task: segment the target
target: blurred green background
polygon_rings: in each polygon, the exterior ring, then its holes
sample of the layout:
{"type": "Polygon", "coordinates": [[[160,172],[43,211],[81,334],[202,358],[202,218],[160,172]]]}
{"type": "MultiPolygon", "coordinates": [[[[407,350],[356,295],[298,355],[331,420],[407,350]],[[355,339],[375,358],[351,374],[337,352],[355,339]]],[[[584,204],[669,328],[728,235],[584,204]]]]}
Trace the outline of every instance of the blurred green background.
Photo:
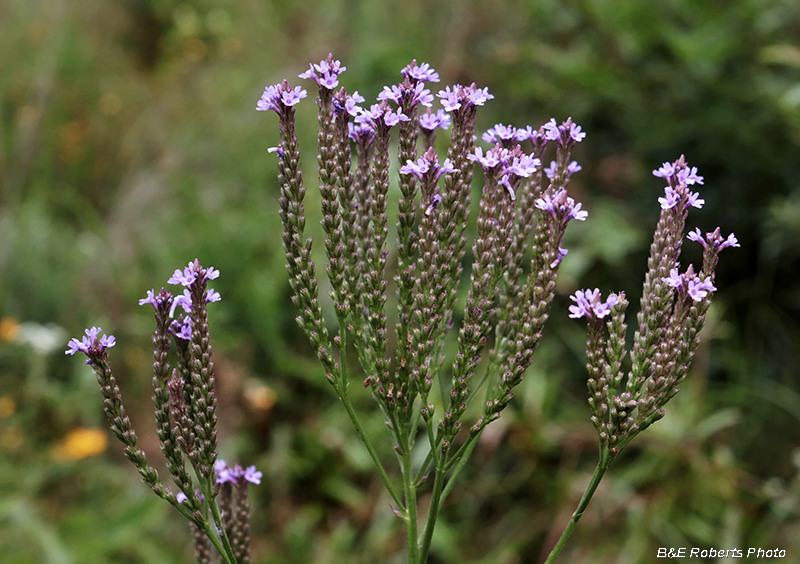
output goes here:
{"type": "MultiPolygon", "coordinates": [[[[564,563],[654,563],[658,547],[785,548],[788,562],[800,562],[800,326],[800,4],[793,0],[546,0],[520,1],[214,0],[3,0],[0,17],[0,563],[192,562],[188,529],[173,510],[150,493],[107,433],[94,377],[78,358],[64,357],[66,340],[97,324],[119,340],[110,355],[141,442],[154,464],[161,467],[149,400],[152,316],[136,300],[194,257],[222,271],[215,285],[224,298],[210,313],[219,381],[221,456],[263,469],[264,483],[252,488],[256,563],[402,563],[404,535],[368,459],[294,321],[281,246],[275,159],[265,149],[278,143],[277,118],[254,111],[263,87],[286,78],[296,86],[299,73],[331,52],[348,67],[341,84],[372,99],[412,58],[432,64],[446,84],[475,82],[496,96],[479,114],[479,132],[499,122],[523,126],[571,116],[589,134],[575,153],[584,170],[573,177],[572,194],[590,213],[588,222],[570,226],[557,302],[533,367],[510,408],[489,428],[441,516],[432,551],[431,563],[534,563],[543,558],[573,510],[594,467],[597,443],[585,400],[584,326],[567,318],[568,294],[583,286],[626,291],[635,313],[663,183],[649,172],[683,153],[705,178],[705,207],[691,214],[688,227],[735,233],[743,247],[722,252],[715,300],[690,377],[660,423],[635,440],[607,475],[561,558],[564,563]]],[[[297,110],[307,185],[314,188],[315,107],[309,98],[297,110]]],[[[388,461],[392,459],[379,416],[366,419],[388,461]]],[[[309,230],[319,236],[317,197],[310,189],[309,230]]],[[[682,262],[698,261],[700,252],[690,244],[682,262]]],[[[357,402],[372,411],[372,400],[362,393],[357,402]]]]}

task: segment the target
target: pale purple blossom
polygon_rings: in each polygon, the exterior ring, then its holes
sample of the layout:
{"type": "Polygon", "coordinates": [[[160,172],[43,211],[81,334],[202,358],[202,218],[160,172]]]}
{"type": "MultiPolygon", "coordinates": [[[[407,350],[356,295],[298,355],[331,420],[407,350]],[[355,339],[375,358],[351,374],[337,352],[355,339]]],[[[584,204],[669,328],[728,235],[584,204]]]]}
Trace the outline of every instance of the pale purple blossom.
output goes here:
{"type": "Polygon", "coordinates": [[[437,206],[441,203],[442,199],[440,195],[438,194],[434,194],[434,195],[431,202],[427,208],[425,212],[426,217],[427,216],[431,214],[435,208],[437,206]]]}
{"type": "Polygon", "coordinates": [[[553,117],[543,126],[545,138],[551,141],[557,141],[561,144],[568,144],[581,142],[587,134],[581,131],[581,127],[572,122],[570,117],[559,126],[553,117]]]}
{"type": "Polygon", "coordinates": [[[240,475],[242,479],[251,483],[256,484],[260,484],[262,479],[263,473],[259,471],[257,471],[255,466],[251,465],[244,470],[240,475]]]}
{"type": "Polygon", "coordinates": [[[444,111],[440,109],[435,114],[431,112],[426,113],[419,116],[419,126],[424,129],[432,131],[438,128],[445,130],[449,129],[451,122],[451,116],[444,111]]]}
{"type": "Polygon", "coordinates": [[[507,157],[508,150],[497,145],[493,148],[488,150],[485,156],[481,147],[475,147],[474,153],[469,154],[467,158],[472,161],[480,163],[484,170],[490,170],[495,168],[501,164],[503,158],[507,157]]]}
{"type": "Polygon", "coordinates": [[[679,203],[680,197],[678,193],[671,187],[667,186],[665,189],[665,197],[659,197],[658,200],[661,206],[662,210],[666,210],[674,207],[679,203]]]}
{"type": "Polygon", "coordinates": [[[387,127],[391,127],[402,121],[408,121],[411,119],[398,108],[394,113],[385,101],[380,104],[373,104],[369,110],[363,110],[361,114],[356,118],[356,122],[360,124],[367,123],[375,128],[381,121],[387,127]]]}
{"type": "Polygon", "coordinates": [[[562,260],[568,253],[568,249],[566,249],[559,247],[557,256],[555,260],[550,264],[550,268],[554,269],[555,268],[559,265],[562,260]]]}
{"type": "Polygon", "coordinates": [[[657,177],[668,179],[674,174],[675,168],[674,164],[669,162],[665,162],[659,169],[653,170],[652,174],[657,177]]]}
{"type": "Polygon", "coordinates": [[[332,90],[338,86],[338,75],[345,71],[346,67],[341,66],[341,62],[337,60],[333,61],[332,54],[329,54],[328,58],[322,61],[318,64],[311,64],[309,70],[297,76],[306,79],[311,79],[320,86],[332,90]]]}
{"type": "Polygon", "coordinates": [[[352,117],[356,117],[363,109],[357,104],[363,103],[366,99],[356,91],[351,95],[347,94],[343,88],[334,98],[334,107],[339,112],[344,111],[352,117]]]}
{"type": "Polygon", "coordinates": [[[577,203],[570,197],[568,197],[565,189],[562,189],[552,195],[546,194],[536,200],[535,205],[538,209],[548,212],[555,218],[561,218],[562,222],[572,219],[583,221],[588,217],[588,212],[581,210],[582,203],[577,203]]]}
{"type": "Polygon", "coordinates": [[[375,130],[373,126],[366,122],[358,124],[348,123],[348,129],[349,137],[355,142],[360,142],[368,144],[374,140],[375,136],[375,130]]]}
{"type": "Polygon", "coordinates": [[[404,99],[408,101],[408,107],[415,106],[421,104],[427,107],[431,107],[434,98],[428,89],[424,88],[424,84],[420,82],[410,88],[400,85],[384,86],[383,90],[378,96],[378,101],[390,100],[401,106],[404,99]]]}
{"type": "Polygon", "coordinates": [[[180,307],[187,313],[191,312],[192,306],[192,299],[190,291],[185,288],[182,295],[175,296],[170,313],[170,316],[173,316],[175,311],[177,307],[180,307]]]}
{"type": "Polygon", "coordinates": [[[664,282],[669,286],[673,288],[678,289],[683,286],[683,277],[679,273],[678,268],[674,268],[670,270],[670,277],[663,277],[662,280],[664,282]]]}
{"type": "Polygon", "coordinates": [[[237,483],[248,482],[255,484],[260,484],[263,476],[262,472],[256,470],[256,467],[252,465],[244,469],[240,465],[236,465],[232,468],[228,466],[224,460],[218,459],[213,466],[217,474],[216,484],[230,483],[233,484],[237,483]]]}
{"type": "Polygon", "coordinates": [[[401,72],[401,74],[419,82],[439,82],[440,80],[438,73],[427,63],[422,62],[418,67],[414,59],[412,63],[405,67],[401,72]]]}
{"type": "Polygon", "coordinates": [[[686,202],[684,205],[684,210],[690,206],[698,208],[702,208],[705,201],[699,197],[699,193],[693,193],[686,189],[684,185],[680,185],[677,190],[669,186],[665,187],[665,197],[659,197],[658,200],[663,210],[666,210],[677,206],[681,198],[681,194],[686,194],[686,202]]]}
{"type": "Polygon", "coordinates": [[[602,301],[599,289],[595,288],[594,290],[579,290],[569,297],[576,305],[569,306],[569,318],[577,318],[584,317],[588,319],[601,319],[607,316],[610,312],[612,307],[619,303],[619,295],[611,293],[605,302],[602,301]]]}
{"type": "Polygon", "coordinates": [[[505,168],[506,172],[521,177],[527,177],[534,173],[541,164],[541,160],[530,155],[523,154],[519,156],[514,156],[510,164],[505,168]]]}
{"type": "Polygon", "coordinates": [[[159,302],[157,298],[153,289],[147,291],[147,294],[146,298],[140,299],[138,303],[141,306],[147,304],[153,305],[154,309],[158,309],[159,302]]]}
{"type": "MultiPolygon", "coordinates": [[[[550,165],[543,170],[548,179],[553,180],[557,167],[556,161],[551,161],[550,165]]],[[[571,161],[567,168],[567,175],[568,177],[575,173],[583,169],[576,161],[571,161]]]]}
{"type": "Polygon", "coordinates": [[[115,337],[112,335],[103,335],[98,338],[98,336],[103,330],[99,327],[93,327],[90,329],[85,329],[85,334],[80,341],[75,338],[71,339],[68,343],[68,348],[64,354],[72,355],[80,351],[87,355],[94,354],[100,354],[106,349],[115,346],[115,337]]]}
{"type": "Polygon", "coordinates": [[[687,235],[688,239],[699,243],[705,248],[713,247],[719,250],[729,247],[741,247],[737,239],[732,232],[727,238],[723,238],[720,233],[720,229],[719,227],[714,230],[716,231],[706,233],[704,238],[699,228],[695,228],[695,230],[687,235]]]}
{"type": "Polygon", "coordinates": [[[284,108],[296,105],[299,101],[307,96],[307,91],[298,86],[292,89],[285,80],[284,83],[266,87],[256,107],[257,111],[266,111],[271,110],[280,113],[284,108]]]}
{"type": "Polygon", "coordinates": [[[551,161],[550,165],[544,169],[544,172],[548,179],[552,180],[555,176],[556,168],[557,170],[557,165],[556,161],[551,161]]]}
{"type": "Polygon", "coordinates": [[[455,172],[455,170],[450,159],[446,158],[444,162],[440,165],[436,153],[431,149],[421,157],[415,161],[408,159],[406,165],[400,168],[400,173],[405,175],[412,174],[421,180],[432,176],[434,182],[444,174],[455,172]]]}
{"type": "Polygon", "coordinates": [[[462,108],[467,108],[471,106],[481,106],[487,101],[495,97],[488,93],[488,88],[478,89],[474,83],[467,87],[457,84],[452,87],[447,87],[443,90],[439,91],[437,95],[441,100],[442,105],[446,111],[454,111],[462,108]]]}
{"type": "Polygon", "coordinates": [[[181,319],[174,319],[170,325],[170,330],[175,337],[188,341],[192,339],[192,326],[190,317],[186,316],[181,319]]]}
{"type": "Polygon", "coordinates": [[[168,281],[168,283],[188,287],[196,281],[198,275],[202,275],[204,280],[211,280],[216,279],[219,275],[219,271],[211,267],[205,268],[201,266],[198,260],[189,263],[188,266],[182,270],[176,269],[168,281]]]}
{"type": "Polygon", "coordinates": [[[709,279],[702,280],[698,277],[694,277],[688,281],[687,293],[691,297],[693,301],[698,302],[707,296],[708,292],[716,291],[716,286],[715,288],[709,279]]]}
{"type": "Polygon", "coordinates": [[[493,144],[498,143],[509,143],[513,141],[521,141],[518,136],[520,132],[525,130],[520,130],[512,126],[507,126],[503,124],[497,124],[492,128],[488,129],[482,136],[483,141],[493,144]]]}
{"type": "Polygon", "coordinates": [[[677,175],[678,181],[687,185],[692,185],[696,183],[700,184],[704,184],[704,177],[697,175],[697,168],[686,166],[680,170],[677,175]]]}

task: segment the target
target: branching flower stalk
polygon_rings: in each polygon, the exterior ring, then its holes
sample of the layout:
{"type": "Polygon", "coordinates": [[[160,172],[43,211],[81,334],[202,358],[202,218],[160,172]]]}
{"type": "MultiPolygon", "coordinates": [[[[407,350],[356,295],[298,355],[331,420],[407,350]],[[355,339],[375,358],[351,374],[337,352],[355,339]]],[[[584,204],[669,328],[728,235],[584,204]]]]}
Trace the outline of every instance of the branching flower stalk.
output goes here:
{"type": "Polygon", "coordinates": [[[726,247],[738,247],[739,243],[733,234],[723,239],[719,228],[704,235],[697,228],[686,237],[703,245],[703,267],[697,274],[691,264],[681,273],[679,261],[689,207],[700,208],[705,202],[688,187],[703,182],[695,167],[689,167],[682,156],[673,163],[665,163],[652,174],[666,180],[665,196],[658,199],[661,210],[648,261],[631,356],[631,367],[623,387],[622,362],[627,352],[625,346],[626,331],[625,314],[628,303],[624,293],[612,294],[603,302],[599,289],[578,291],[571,298],[575,305],[570,306],[570,318],[586,318],[588,326],[586,352],[591,420],[597,431],[599,442],[599,461],[588,486],[569,522],[547,559],[546,564],[554,562],[583,514],[607,469],[626,445],[636,436],[665,415],[664,406],[679,390],[679,386],[686,377],[699,341],[699,334],[716,288],[714,281],[719,252],[726,247]]]}
{"type": "Polygon", "coordinates": [[[151,305],[155,311],[156,328],[154,332],[153,393],[157,434],[166,465],[178,491],[174,493],[160,481],[157,471],[149,465],[145,454],[138,446],[138,439],[122,402],[121,394],[108,361],[107,349],[115,345],[115,337],[102,335],[99,327],[87,329],[83,338],[70,340],[66,354],[84,353],[97,378],[104,398],[103,406],[112,431],[125,446],[124,453],[157,495],[168,502],[189,521],[198,563],[218,563],[220,557],[225,564],[249,564],[249,506],[247,502],[247,482],[260,484],[261,474],[252,466],[244,470],[240,467],[229,468],[224,461],[217,458],[215,377],[206,304],[220,300],[220,294],[207,286],[207,282],[220,276],[216,268],[203,268],[196,259],[184,269],[175,271],[168,283],[185,287],[180,296],[163,289],[157,294],[150,289],[139,305],[151,305]],[[173,343],[176,349],[174,369],[170,366],[169,355],[173,343]]]}
{"type": "Polygon", "coordinates": [[[476,111],[494,97],[485,89],[455,84],[437,92],[443,109],[432,111],[435,98],[425,84],[440,80],[430,65],[413,62],[401,71],[402,81],[382,90],[375,105],[363,109],[364,97],[339,87],[339,75],[347,69],[330,55],[299,76],[316,82],[319,129],[317,164],[328,275],[338,328],[331,337],[319,300],[319,287],[311,254],[312,240],[305,235],[304,187],[295,128],[295,107],[308,93],[286,82],[266,88],[256,109],[278,113],[280,144],[268,150],[278,155],[283,242],[297,320],[309,338],[330,382],[379,472],[406,531],[409,564],[426,563],[438,513],[484,428],[507,406],[531,362],[554,298],[558,268],[567,251],[560,246],[568,223],[574,219],[585,221],[587,214],[565,191],[571,175],[581,169],[570,157],[573,147],[586,136],[570,119],[558,125],[554,119],[538,129],[497,125],[483,136],[490,148],[475,147],[476,111]],[[348,393],[351,350],[355,353],[368,386],[385,418],[402,480],[398,488],[364,429],[348,393]],[[483,173],[466,308],[463,313],[454,311],[465,263],[473,168],[477,163],[483,173]],[[393,131],[397,132],[399,187],[395,273],[386,272],[391,264],[388,242],[391,142],[393,131]],[[434,148],[438,129],[451,131],[446,157],[442,161],[434,148]],[[450,330],[457,331],[457,351],[454,359],[445,359],[443,343],[450,330]],[[421,487],[432,496],[426,517],[418,516],[417,497],[421,487]],[[397,312],[387,311],[388,282],[392,278],[397,288],[397,312]],[[428,453],[421,466],[412,464],[411,452],[419,440],[428,453]],[[555,160],[548,170],[540,164],[548,145],[555,145],[555,160]],[[467,407],[481,387],[485,388],[483,403],[471,411],[467,407]],[[493,341],[487,362],[481,362],[484,349],[493,341]]]}

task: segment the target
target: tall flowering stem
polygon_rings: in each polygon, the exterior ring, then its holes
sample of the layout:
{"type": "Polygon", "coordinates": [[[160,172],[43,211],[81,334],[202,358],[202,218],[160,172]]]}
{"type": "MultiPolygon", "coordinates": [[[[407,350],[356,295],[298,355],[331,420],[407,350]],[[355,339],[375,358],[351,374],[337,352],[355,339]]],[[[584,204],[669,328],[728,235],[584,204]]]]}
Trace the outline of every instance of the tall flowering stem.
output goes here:
{"type": "MultiPolygon", "coordinates": [[[[243,510],[233,513],[221,511],[217,499],[220,488],[220,462],[217,457],[215,376],[206,304],[220,300],[220,294],[206,285],[220,274],[215,268],[203,268],[196,259],[185,268],[176,270],[168,283],[184,287],[183,294],[175,295],[163,288],[157,293],[151,289],[139,304],[154,307],[156,326],[152,339],[154,347],[153,379],[156,431],[167,467],[179,491],[175,494],[162,484],[156,471],[149,466],[122,403],[121,395],[107,358],[107,350],[117,342],[113,336],[100,335],[101,328],[87,329],[85,338],[70,340],[66,354],[84,353],[97,376],[104,399],[104,410],[113,432],[125,446],[124,452],[156,494],[170,503],[189,521],[198,562],[216,562],[220,556],[226,564],[249,564],[249,513],[243,510]],[[173,343],[176,349],[175,368],[171,368],[169,357],[173,343]]],[[[252,467],[235,475],[243,480],[258,483],[261,475],[252,467]]],[[[246,486],[236,497],[236,507],[246,507],[246,486]]]]}
{"type": "Polygon", "coordinates": [[[702,207],[704,201],[689,186],[704,183],[694,167],[689,167],[682,156],[673,163],[666,163],[652,173],[668,182],[664,197],[658,198],[661,210],[649,256],[631,355],[631,370],[624,376],[621,364],[626,354],[625,341],[626,334],[625,313],[628,303],[623,293],[611,294],[604,301],[599,290],[580,290],[571,297],[570,318],[586,318],[588,326],[586,353],[591,420],[598,434],[599,446],[599,462],[577,509],[545,562],[554,562],[583,514],[603,476],[622,449],[636,436],[665,415],[664,406],[679,390],[679,386],[686,377],[699,341],[699,335],[715,289],[713,282],[720,249],[740,246],[734,235],[722,238],[719,228],[703,236],[698,228],[686,237],[704,246],[703,268],[697,274],[691,264],[680,273],[679,261],[689,207],[702,207]]]}
{"type": "Polygon", "coordinates": [[[408,561],[412,564],[426,563],[438,514],[484,427],[499,416],[530,363],[553,299],[558,268],[566,251],[560,247],[568,222],[588,215],[567,194],[568,177],[581,168],[569,159],[572,148],[585,136],[571,120],[522,129],[499,125],[487,132],[490,148],[474,147],[477,110],[494,96],[473,84],[448,86],[434,96],[425,85],[440,79],[430,65],[413,61],[401,71],[401,82],[383,89],[374,105],[359,107],[365,99],[338,86],[344,66],[330,55],[299,76],[318,86],[319,129],[317,162],[328,273],[338,329],[330,336],[322,312],[311,254],[312,241],[305,238],[304,190],[295,134],[295,106],[308,95],[304,89],[284,83],[267,87],[256,109],[275,111],[279,118],[280,144],[270,151],[278,154],[284,249],[298,319],[385,484],[407,536],[408,561]],[[390,476],[350,401],[347,354],[354,350],[363,371],[365,387],[369,388],[386,420],[399,472],[400,488],[390,476]],[[453,314],[464,272],[474,166],[480,165],[483,178],[464,316],[453,314]],[[398,141],[397,252],[388,246],[391,142],[395,134],[398,141]],[[557,143],[556,166],[548,186],[541,164],[548,142],[557,143]],[[427,516],[418,515],[417,493],[429,476],[433,477],[427,516]],[[450,130],[450,146],[442,159],[433,145],[438,129],[450,130]],[[447,361],[442,343],[452,328],[457,335],[457,354],[447,361]],[[417,440],[427,441],[427,453],[421,464],[411,460],[417,440]],[[471,411],[468,404],[482,385],[486,388],[486,402],[471,411]],[[494,344],[487,367],[480,357],[493,338],[494,344]],[[389,281],[394,279],[398,300],[389,300],[389,281]],[[437,98],[443,109],[430,109],[437,98]],[[461,426],[468,417],[472,417],[465,432],[461,426]],[[529,270],[523,258],[532,256],[529,270]]]}

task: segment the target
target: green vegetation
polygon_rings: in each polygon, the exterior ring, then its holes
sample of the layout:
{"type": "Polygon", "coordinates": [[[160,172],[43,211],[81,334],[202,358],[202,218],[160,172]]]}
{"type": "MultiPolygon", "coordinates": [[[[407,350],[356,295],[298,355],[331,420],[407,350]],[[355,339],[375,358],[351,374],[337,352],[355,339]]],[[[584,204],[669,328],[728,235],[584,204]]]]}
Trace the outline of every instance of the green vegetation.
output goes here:
{"type": "MultiPolygon", "coordinates": [[[[401,562],[405,541],[381,484],[294,319],[281,245],[275,158],[265,150],[278,142],[277,120],[254,112],[264,86],[298,74],[331,52],[349,68],[341,82],[372,100],[412,58],[432,64],[446,84],[475,82],[496,96],[479,114],[479,131],[500,122],[524,127],[570,116],[589,134],[575,155],[583,167],[570,188],[591,216],[570,230],[556,302],[533,367],[500,421],[489,427],[439,518],[431,550],[431,563],[526,563],[545,556],[574,508],[596,461],[596,438],[586,402],[583,324],[567,319],[568,294],[581,287],[625,292],[636,305],[663,184],[649,171],[683,153],[705,178],[705,207],[692,215],[690,228],[733,230],[743,247],[724,257],[717,274],[718,291],[690,377],[663,419],[626,449],[603,482],[561,558],[570,563],[650,563],[658,547],[783,548],[793,559],[800,555],[800,299],[800,6],[789,0],[737,0],[725,2],[618,0],[455,2],[336,0],[297,2],[133,0],[120,1],[8,0],[0,5],[0,542],[0,563],[191,562],[190,536],[181,519],[144,487],[116,444],[75,430],[105,428],[96,381],[81,361],[62,355],[68,339],[97,324],[118,337],[110,356],[144,449],[158,461],[149,389],[151,312],[135,305],[147,290],[195,257],[223,273],[214,285],[224,298],[210,314],[220,386],[221,455],[259,466],[265,481],[253,489],[255,561],[266,564],[401,562]]],[[[305,156],[314,154],[316,107],[307,99],[298,108],[298,136],[305,156]]],[[[313,159],[305,158],[310,234],[320,237],[313,159]]],[[[375,412],[367,391],[353,384],[353,403],[375,412]]],[[[377,413],[364,424],[377,430],[384,424],[377,413]]]]}

